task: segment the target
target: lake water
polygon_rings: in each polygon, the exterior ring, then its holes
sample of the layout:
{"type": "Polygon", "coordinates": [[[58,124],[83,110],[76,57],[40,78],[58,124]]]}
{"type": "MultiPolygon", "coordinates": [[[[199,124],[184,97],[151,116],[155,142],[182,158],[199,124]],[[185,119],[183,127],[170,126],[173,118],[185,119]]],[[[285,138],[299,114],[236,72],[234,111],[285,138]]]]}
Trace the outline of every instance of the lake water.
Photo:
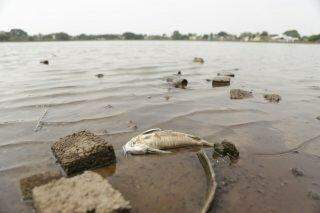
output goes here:
{"type": "MultiPolygon", "coordinates": [[[[212,142],[228,139],[240,148],[240,159],[235,165],[221,166],[213,159],[219,186],[213,209],[217,212],[320,212],[320,202],[309,196],[310,191],[320,193],[320,121],[315,118],[320,115],[320,45],[222,42],[127,41],[95,41],[82,42],[0,43],[0,212],[31,212],[31,206],[20,201],[19,179],[40,172],[58,169],[50,151],[51,144],[59,138],[79,130],[88,129],[112,143],[117,151],[118,162],[114,170],[105,174],[110,181],[131,202],[135,212],[196,212],[201,208],[206,190],[205,174],[193,150],[183,150],[167,156],[144,156],[124,158],[119,150],[133,136],[149,128],[158,127],[186,132],[200,136],[212,142]],[[211,79],[223,70],[235,73],[230,87],[213,88],[205,79],[211,79]],[[188,88],[184,90],[169,87],[165,79],[179,72],[189,81],[188,88]],[[229,100],[229,88],[253,90],[254,98],[242,100],[229,100]],[[263,98],[264,93],[277,93],[283,97],[279,104],[268,103],[263,98]],[[302,177],[294,177],[291,172],[292,167],[301,168],[306,174],[302,177]],[[38,120],[47,109],[41,130],[34,131],[38,120]],[[204,57],[205,64],[193,63],[193,57],[204,57]],[[49,59],[49,66],[38,63],[43,59],[49,59]],[[138,126],[137,130],[131,128],[130,121],[138,126]],[[103,74],[104,78],[97,78],[95,74],[103,74]],[[298,152],[286,152],[292,148],[298,152]],[[165,171],[166,178],[162,177],[165,171]]],[[[212,150],[206,149],[209,156],[212,150]]]]}

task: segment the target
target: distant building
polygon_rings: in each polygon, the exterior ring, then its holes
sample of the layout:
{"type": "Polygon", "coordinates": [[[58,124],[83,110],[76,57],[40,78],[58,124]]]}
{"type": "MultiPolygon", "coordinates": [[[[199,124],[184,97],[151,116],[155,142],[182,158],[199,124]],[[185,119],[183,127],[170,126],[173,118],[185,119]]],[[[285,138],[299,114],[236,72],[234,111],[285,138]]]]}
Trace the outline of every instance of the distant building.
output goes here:
{"type": "Polygon", "coordinates": [[[283,35],[280,35],[272,37],[271,38],[272,41],[280,42],[291,43],[298,41],[300,39],[292,37],[282,34],[283,35]]]}

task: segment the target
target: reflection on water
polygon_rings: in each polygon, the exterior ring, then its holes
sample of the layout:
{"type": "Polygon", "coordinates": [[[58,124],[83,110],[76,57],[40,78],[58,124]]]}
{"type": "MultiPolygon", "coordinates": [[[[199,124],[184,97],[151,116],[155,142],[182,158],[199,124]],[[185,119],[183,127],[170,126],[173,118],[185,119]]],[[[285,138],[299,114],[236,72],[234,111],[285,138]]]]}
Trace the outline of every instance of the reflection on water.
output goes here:
{"type": "Polygon", "coordinates": [[[202,137],[211,142],[220,142],[223,138],[232,141],[240,150],[240,160],[235,164],[222,166],[214,165],[219,184],[213,210],[217,212],[320,212],[320,203],[308,197],[309,190],[320,192],[319,155],[319,132],[320,122],[315,118],[320,115],[319,107],[320,67],[320,45],[201,42],[110,41],[100,42],[0,43],[0,190],[5,196],[0,196],[0,212],[32,212],[31,208],[20,201],[19,179],[40,172],[58,169],[50,149],[51,144],[61,137],[80,130],[87,129],[99,135],[114,145],[117,155],[117,166],[96,170],[109,180],[132,203],[135,212],[197,212],[203,204],[207,186],[204,172],[196,156],[195,150],[182,149],[166,156],[150,155],[124,158],[121,153],[121,146],[143,130],[155,127],[185,132],[202,137]],[[246,100],[229,100],[229,87],[214,88],[205,80],[213,78],[220,71],[235,72],[230,87],[253,90],[254,97],[246,100]],[[189,83],[187,89],[169,89],[165,79],[181,70],[189,83]],[[282,101],[278,104],[267,103],[263,98],[265,92],[274,92],[282,95],[282,101]],[[305,170],[306,176],[298,179],[290,173],[290,167],[301,167],[305,170]],[[39,132],[34,131],[38,120],[47,108],[48,112],[43,121],[43,127],[39,132]],[[194,56],[201,56],[206,60],[203,65],[192,63],[194,56]],[[298,148],[298,153],[288,153],[280,156],[271,154],[298,148]],[[43,59],[48,59],[51,65],[45,66],[38,62],[43,59]],[[129,120],[138,125],[136,130],[128,127],[129,120]],[[312,138],[305,146],[299,146],[312,138]],[[96,77],[100,72],[104,78],[96,77]]]}

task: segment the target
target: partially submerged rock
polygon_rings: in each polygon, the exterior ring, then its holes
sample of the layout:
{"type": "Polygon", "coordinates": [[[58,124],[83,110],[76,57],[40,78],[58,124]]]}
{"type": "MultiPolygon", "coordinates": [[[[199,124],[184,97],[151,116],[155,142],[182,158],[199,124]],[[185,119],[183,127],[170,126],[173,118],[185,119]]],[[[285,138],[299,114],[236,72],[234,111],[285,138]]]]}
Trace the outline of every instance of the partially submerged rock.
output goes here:
{"type": "Polygon", "coordinates": [[[32,189],[35,187],[40,186],[49,182],[53,180],[61,178],[63,176],[59,173],[61,172],[46,172],[38,174],[37,174],[24,178],[20,180],[20,187],[23,199],[25,200],[29,200],[32,199],[32,189]]]}
{"type": "Polygon", "coordinates": [[[214,78],[213,77],[212,83],[212,87],[219,87],[228,86],[230,85],[230,81],[231,81],[230,77],[224,76],[219,76],[214,78]]]}
{"type": "Polygon", "coordinates": [[[304,174],[303,170],[302,170],[299,168],[295,168],[297,167],[293,168],[292,167],[291,171],[294,176],[304,176],[304,174]]]}
{"type": "Polygon", "coordinates": [[[32,192],[33,193],[34,205],[38,213],[49,212],[59,212],[63,213],[74,212],[82,212],[84,213],[89,212],[104,213],[109,212],[130,212],[131,208],[129,202],[124,199],[120,192],[113,188],[107,180],[95,172],[88,171],[80,175],[70,178],[62,178],[58,180],[55,180],[45,185],[34,188],[32,192]]]}
{"type": "Polygon", "coordinates": [[[252,92],[240,89],[231,89],[230,92],[230,98],[233,99],[240,99],[249,98],[253,96],[252,93],[252,92]]]}
{"type": "Polygon", "coordinates": [[[213,154],[219,154],[221,157],[228,156],[233,160],[240,158],[239,157],[239,152],[235,145],[231,142],[227,140],[224,140],[220,143],[215,143],[214,145],[214,149],[215,153],[213,154]]]}
{"type": "Polygon", "coordinates": [[[263,97],[270,102],[276,103],[280,102],[281,98],[281,96],[277,94],[264,94],[263,97]]]}
{"type": "Polygon", "coordinates": [[[49,65],[49,61],[47,60],[41,60],[40,63],[42,64],[49,65]]]}
{"type": "Polygon", "coordinates": [[[218,76],[222,76],[235,77],[235,74],[231,72],[221,72],[217,73],[218,76]]]}
{"type": "Polygon", "coordinates": [[[204,64],[202,63],[204,63],[204,59],[199,57],[195,57],[193,61],[193,62],[198,63],[204,64]]]}
{"type": "Polygon", "coordinates": [[[68,175],[81,172],[85,170],[98,167],[107,166],[115,163],[116,159],[114,151],[113,146],[108,143],[103,139],[99,137],[88,131],[81,131],[60,139],[59,141],[55,142],[51,148],[58,162],[67,174],[68,175]]]}

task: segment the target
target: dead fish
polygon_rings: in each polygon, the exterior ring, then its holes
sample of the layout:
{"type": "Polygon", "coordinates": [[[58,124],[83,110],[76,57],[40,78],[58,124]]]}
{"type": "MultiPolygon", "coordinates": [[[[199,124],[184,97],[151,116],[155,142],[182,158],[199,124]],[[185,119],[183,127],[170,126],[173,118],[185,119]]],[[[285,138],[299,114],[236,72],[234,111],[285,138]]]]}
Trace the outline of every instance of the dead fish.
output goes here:
{"type": "Polygon", "coordinates": [[[198,137],[188,134],[177,132],[170,130],[162,130],[158,128],[148,130],[137,136],[133,138],[123,146],[123,150],[126,155],[127,153],[134,154],[139,154],[156,153],[160,154],[165,153],[172,153],[169,151],[163,151],[166,149],[178,148],[182,147],[193,146],[208,146],[212,147],[214,145],[198,137]]]}

